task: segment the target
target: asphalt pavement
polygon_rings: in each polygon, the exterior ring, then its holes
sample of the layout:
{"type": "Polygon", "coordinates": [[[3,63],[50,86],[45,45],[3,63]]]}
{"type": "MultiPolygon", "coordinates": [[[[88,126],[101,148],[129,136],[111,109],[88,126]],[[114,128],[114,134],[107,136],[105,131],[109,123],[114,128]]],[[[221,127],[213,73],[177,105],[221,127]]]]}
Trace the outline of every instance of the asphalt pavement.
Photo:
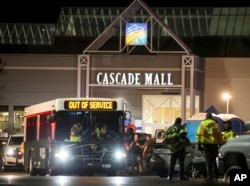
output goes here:
{"type": "Polygon", "coordinates": [[[45,186],[43,185],[50,186],[80,186],[84,185],[93,186],[148,186],[164,186],[168,185],[179,186],[224,186],[222,185],[228,186],[228,183],[224,183],[222,179],[218,179],[218,180],[212,183],[208,183],[204,181],[204,178],[191,178],[187,181],[180,181],[175,177],[172,181],[168,181],[166,178],[162,178],[156,175],[146,176],[135,175],[131,176],[115,176],[113,177],[104,175],[84,176],[69,175],[51,176],[48,175],[44,176],[30,176],[26,173],[21,171],[17,172],[18,171],[12,171],[8,172],[0,172],[0,185],[3,186],[45,186]]]}

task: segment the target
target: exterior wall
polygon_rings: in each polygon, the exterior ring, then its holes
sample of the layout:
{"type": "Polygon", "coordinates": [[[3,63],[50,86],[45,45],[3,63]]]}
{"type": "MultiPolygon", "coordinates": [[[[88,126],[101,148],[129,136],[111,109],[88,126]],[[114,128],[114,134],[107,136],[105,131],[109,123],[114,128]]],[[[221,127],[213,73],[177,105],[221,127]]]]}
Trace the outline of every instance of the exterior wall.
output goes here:
{"type": "Polygon", "coordinates": [[[227,113],[226,101],[222,99],[222,95],[224,92],[228,92],[233,96],[229,101],[229,113],[234,114],[241,118],[244,121],[250,121],[249,109],[250,101],[249,97],[250,93],[250,58],[206,58],[205,65],[205,78],[204,109],[208,108],[210,105],[214,105],[221,113],[227,113]]]}
{"type": "Polygon", "coordinates": [[[8,55],[1,54],[0,57],[5,68],[0,73],[0,128],[9,132],[23,131],[22,125],[23,115],[23,111],[20,109],[26,106],[56,98],[65,97],[72,97],[76,96],[77,64],[77,56],[69,55],[14,55],[6,54],[8,55]]]}
{"type": "MultiPolygon", "coordinates": [[[[77,66],[77,55],[31,55],[3,55],[2,53],[1,57],[6,66],[3,72],[0,73],[0,105],[13,105],[24,106],[59,97],[72,97],[76,96],[77,66]]],[[[248,112],[248,105],[250,105],[250,101],[248,98],[250,91],[249,87],[250,83],[250,58],[205,58],[205,80],[204,103],[204,110],[213,104],[221,113],[226,113],[226,102],[220,97],[224,91],[228,91],[233,96],[229,103],[229,112],[234,114],[240,117],[244,120],[250,120],[248,112]]],[[[140,94],[161,94],[162,90],[140,90],[126,89],[127,95],[131,97],[128,102],[134,103],[141,105],[140,94]]],[[[125,91],[123,88],[108,89],[99,87],[95,87],[90,91],[94,92],[93,95],[102,96],[118,96],[125,91]]],[[[139,109],[135,109],[135,116],[139,115],[139,109]]]]}
{"type": "MultiPolygon", "coordinates": [[[[25,106],[56,98],[61,97],[75,97],[77,89],[77,55],[25,55],[1,54],[0,57],[5,64],[5,69],[0,74],[0,106],[9,106],[13,109],[13,106],[25,106]]],[[[245,121],[249,121],[250,117],[248,109],[250,102],[248,98],[250,91],[249,87],[250,83],[250,58],[205,58],[205,81],[204,102],[204,106],[203,110],[206,110],[209,106],[213,105],[222,113],[226,113],[226,101],[222,99],[222,93],[227,90],[233,96],[229,103],[229,112],[238,116],[245,121]]],[[[133,108],[133,112],[132,116],[135,118],[141,116],[141,108],[142,100],[141,95],[158,95],[162,93],[162,90],[155,89],[141,90],[143,89],[91,87],[92,96],[101,97],[115,97],[123,95],[124,98],[128,105],[128,109],[133,108]]],[[[14,112],[10,110],[10,116],[14,112]]],[[[9,117],[10,121],[11,124],[11,117],[9,117]]]]}
{"type": "MultiPolygon", "coordinates": [[[[98,72],[105,73],[110,73],[114,72],[125,73],[141,73],[140,80],[142,86],[145,81],[143,73],[158,73],[160,79],[160,73],[171,73],[171,82],[175,85],[182,85],[182,55],[122,55],[116,54],[118,55],[92,55],[90,59],[90,66],[91,70],[90,77],[90,84],[98,84],[96,76],[98,72]]],[[[195,76],[194,84],[194,88],[203,92],[204,88],[204,59],[194,55],[194,78],[195,76]]],[[[190,77],[189,72],[185,75],[186,80],[185,84],[187,89],[191,86],[189,81],[190,77]]],[[[190,72],[190,69],[185,69],[185,71],[190,72]]],[[[153,83],[151,88],[155,88],[154,87],[153,83]]],[[[153,81],[155,76],[153,74],[153,81]]],[[[160,82],[161,83],[161,78],[160,82]]]]}
{"type": "MultiPolygon", "coordinates": [[[[98,72],[105,72],[109,73],[113,72],[128,73],[147,73],[151,72],[156,73],[172,73],[172,80],[174,85],[181,85],[181,56],[175,55],[177,56],[157,56],[135,55],[121,55],[93,55],[90,60],[91,68],[91,77],[90,79],[91,83],[96,83],[96,76],[98,72]]],[[[144,76],[142,75],[140,76],[141,84],[144,83],[144,76]]]]}
{"type": "MultiPolygon", "coordinates": [[[[90,63],[91,65],[91,73],[90,82],[93,84],[98,84],[96,80],[96,75],[98,72],[107,73],[113,72],[128,73],[141,73],[141,74],[150,72],[159,73],[161,72],[166,73],[171,72],[172,76],[174,85],[181,85],[181,56],[169,56],[168,58],[165,56],[143,56],[139,55],[135,56],[125,55],[96,55],[91,57],[90,63]]],[[[124,100],[127,104],[127,108],[131,113],[131,118],[133,123],[135,118],[142,118],[142,95],[160,95],[164,92],[166,85],[161,88],[144,88],[140,88],[129,84],[118,87],[105,87],[105,85],[102,87],[96,87],[94,86],[90,88],[90,96],[95,97],[118,97],[122,96],[124,100]]],[[[143,75],[141,75],[140,83],[144,83],[143,75]]]]}
{"type": "Polygon", "coordinates": [[[0,55],[5,65],[4,71],[0,73],[0,105],[29,105],[56,98],[63,97],[72,97],[76,96],[77,64],[77,56],[69,55],[0,55]]]}
{"type": "MultiPolygon", "coordinates": [[[[90,83],[92,84],[89,95],[92,97],[100,97],[106,95],[105,97],[122,96],[128,105],[128,110],[131,111],[132,121],[133,122],[135,118],[142,118],[142,95],[160,95],[165,94],[167,97],[167,94],[180,94],[182,82],[181,83],[182,67],[182,55],[159,55],[155,56],[133,55],[92,55],[90,61],[90,67],[91,71],[90,76],[90,83]],[[114,83],[110,83],[98,84],[97,80],[97,75],[99,72],[108,74],[111,73],[141,73],[140,80],[141,84],[136,86],[132,84],[121,85],[114,83]],[[143,78],[143,73],[171,73],[171,82],[175,85],[180,86],[175,88],[171,92],[168,90],[166,85],[160,86],[162,85],[157,86],[153,84],[144,87],[145,80],[143,78]]],[[[204,83],[204,65],[203,60],[200,60],[201,58],[196,57],[194,63],[194,75],[196,79],[194,82],[194,87],[197,89],[196,94],[200,94],[203,93],[204,83]]],[[[186,78],[186,87],[190,86],[190,75],[191,74],[187,73],[186,78]]],[[[189,117],[189,113],[188,115],[185,117],[189,117]]],[[[200,100],[198,103],[200,104],[200,100]]],[[[181,95],[180,98],[181,101],[181,95]]]]}
{"type": "Polygon", "coordinates": [[[132,123],[134,123],[134,119],[137,118],[142,118],[142,95],[161,95],[161,91],[159,90],[142,90],[130,89],[124,90],[124,88],[112,88],[98,87],[94,87],[96,88],[92,88],[92,92],[93,92],[91,96],[94,97],[122,97],[126,103],[127,105],[127,110],[131,111],[131,115],[132,123]]]}

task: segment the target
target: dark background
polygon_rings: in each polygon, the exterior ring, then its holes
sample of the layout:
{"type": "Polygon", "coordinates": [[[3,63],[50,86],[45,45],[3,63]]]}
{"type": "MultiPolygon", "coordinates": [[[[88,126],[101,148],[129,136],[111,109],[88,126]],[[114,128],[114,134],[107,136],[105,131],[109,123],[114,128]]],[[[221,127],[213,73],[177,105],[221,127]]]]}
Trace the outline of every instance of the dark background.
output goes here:
{"type": "MultiPolygon", "coordinates": [[[[0,17],[0,23],[57,23],[61,8],[66,6],[73,7],[126,7],[130,5],[134,0],[32,0],[23,0],[19,1],[13,0],[5,0],[1,2],[0,17]]],[[[238,7],[242,6],[247,7],[250,3],[250,1],[246,0],[239,0],[235,1],[227,0],[210,0],[208,1],[202,0],[145,0],[144,1],[147,5],[151,7],[213,7],[229,7],[233,6],[238,7]]]]}

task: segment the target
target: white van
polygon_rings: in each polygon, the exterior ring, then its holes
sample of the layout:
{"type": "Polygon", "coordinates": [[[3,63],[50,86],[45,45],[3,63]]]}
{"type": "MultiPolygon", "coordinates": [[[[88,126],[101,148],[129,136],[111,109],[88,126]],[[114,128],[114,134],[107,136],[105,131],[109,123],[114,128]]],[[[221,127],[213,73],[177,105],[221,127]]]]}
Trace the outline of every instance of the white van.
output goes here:
{"type": "Polygon", "coordinates": [[[4,150],[3,161],[3,168],[5,172],[11,168],[23,167],[23,155],[20,151],[20,146],[24,139],[24,134],[11,134],[8,139],[6,146],[4,150]]]}

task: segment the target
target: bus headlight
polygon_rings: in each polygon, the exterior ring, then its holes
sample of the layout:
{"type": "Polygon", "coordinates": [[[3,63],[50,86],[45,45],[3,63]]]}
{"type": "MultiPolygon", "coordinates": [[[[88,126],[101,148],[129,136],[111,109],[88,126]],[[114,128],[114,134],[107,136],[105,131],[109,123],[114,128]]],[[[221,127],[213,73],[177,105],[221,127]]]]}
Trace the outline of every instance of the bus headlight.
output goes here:
{"type": "Polygon", "coordinates": [[[124,159],[126,157],[126,153],[125,152],[120,150],[116,150],[114,153],[114,158],[120,160],[120,159],[124,159]]]}
{"type": "Polygon", "coordinates": [[[55,158],[57,158],[63,161],[64,161],[70,158],[70,154],[69,151],[68,151],[65,149],[60,149],[59,151],[55,153],[55,158]]]}

